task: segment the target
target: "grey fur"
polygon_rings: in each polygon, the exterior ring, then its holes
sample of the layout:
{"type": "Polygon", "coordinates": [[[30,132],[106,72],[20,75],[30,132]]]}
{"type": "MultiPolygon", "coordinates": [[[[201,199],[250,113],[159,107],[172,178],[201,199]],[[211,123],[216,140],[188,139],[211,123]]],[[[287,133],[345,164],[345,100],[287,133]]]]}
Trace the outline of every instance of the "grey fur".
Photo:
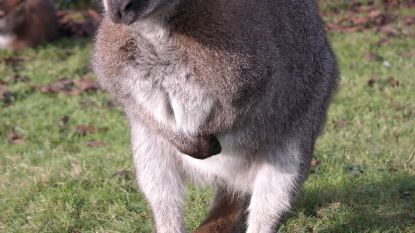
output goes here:
{"type": "MultiPolygon", "coordinates": [[[[242,0],[175,0],[174,10],[161,8],[156,12],[138,18],[134,24],[128,25],[115,24],[106,16],[98,33],[93,59],[93,65],[100,83],[124,108],[133,130],[150,136],[145,143],[148,149],[162,146],[172,152],[173,159],[183,171],[178,169],[177,174],[193,177],[194,171],[189,172],[183,154],[172,151],[186,151],[180,147],[201,148],[191,156],[198,157],[197,153],[204,151],[203,159],[213,154],[209,150],[218,146],[212,138],[218,138],[224,152],[208,159],[238,154],[242,167],[250,168],[270,163],[277,174],[291,174],[293,178],[282,192],[289,196],[270,218],[274,218],[269,229],[266,224],[250,216],[251,222],[258,222],[258,227],[248,226],[248,233],[260,229],[263,233],[276,228],[281,216],[288,208],[284,202],[291,203],[306,177],[315,141],[322,129],[329,103],[338,79],[338,72],[335,57],[329,45],[316,4],[312,1],[288,0],[266,0],[262,1],[242,0]],[[195,132],[161,123],[133,97],[143,84],[148,82],[158,96],[164,96],[165,112],[171,115],[171,122],[175,121],[176,112],[171,103],[173,98],[189,108],[184,110],[190,117],[199,115],[193,105],[206,109],[206,118],[195,132]],[[155,39],[144,32],[155,25],[163,26],[167,34],[155,39]],[[288,156],[298,150],[300,161],[288,156]],[[194,140],[206,137],[210,138],[204,146],[200,146],[202,140],[194,140]],[[212,108],[206,105],[211,100],[212,108]]],[[[255,188],[245,191],[241,188],[229,188],[227,192],[237,192],[256,197],[255,188]]],[[[232,186],[218,174],[212,183],[221,186],[232,186]]],[[[136,161],[142,156],[138,149],[134,152],[136,161]]],[[[254,173],[252,182],[262,182],[258,176],[254,173]]],[[[250,213],[255,213],[255,207],[251,199],[250,213]]],[[[135,144],[133,136],[133,149],[141,147],[135,144]]],[[[152,204],[153,209],[160,208],[152,204]]],[[[157,0],[160,5],[164,2],[157,0]]]]}

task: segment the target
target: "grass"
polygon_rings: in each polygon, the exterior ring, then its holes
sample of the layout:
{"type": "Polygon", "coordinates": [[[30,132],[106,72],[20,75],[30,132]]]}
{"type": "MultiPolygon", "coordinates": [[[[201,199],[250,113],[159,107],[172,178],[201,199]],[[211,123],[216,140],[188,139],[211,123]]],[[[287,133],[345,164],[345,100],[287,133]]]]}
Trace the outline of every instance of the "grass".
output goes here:
{"type": "MultiPolygon", "coordinates": [[[[137,190],[133,176],[129,147],[129,134],[126,122],[120,109],[111,106],[109,97],[101,92],[91,92],[76,96],[68,96],[63,93],[53,94],[42,93],[32,88],[33,84],[43,85],[63,77],[78,79],[83,76],[92,76],[88,68],[88,59],[91,46],[88,40],[62,40],[42,47],[18,53],[0,50],[0,81],[13,94],[9,100],[0,102],[0,232],[135,232],[144,233],[152,231],[151,215],[144,198],[137,190]],[[76,125],[93,125],[98,131],[84,135],[76,132],[76,125]],[[10,144],[9,134],[14,131],[23,137],[24,144],[10,144]],[[95,140],[106,143],[105,147],[88,147],[88,143],[95,140]],[[29,82],[17,82],[13,80],[16,75],[29,77],[29,82]],[[4,58],[21,58],[20,62],[6,64],[4,58]]],[[[366,32],[329,35],[337,55],[342,73],[341,85],[331,107],[325,131],[317,143],[315,157],[321,163],[312,169],[298,201],[292,210],[287,215],[279,232],[415,232],[415,40],[410,37],[394,37],[384,46],[375,46],[383,35],[366,32]],[[368,53],[380,55],[392,65],[389,69],[382,61],[369,61],[368,53]]],[[[211,194],[210,190],[197,190],[189,185],[186,206],[186,223],[189,230],[194,229],[203,219],[211,194]]]]}

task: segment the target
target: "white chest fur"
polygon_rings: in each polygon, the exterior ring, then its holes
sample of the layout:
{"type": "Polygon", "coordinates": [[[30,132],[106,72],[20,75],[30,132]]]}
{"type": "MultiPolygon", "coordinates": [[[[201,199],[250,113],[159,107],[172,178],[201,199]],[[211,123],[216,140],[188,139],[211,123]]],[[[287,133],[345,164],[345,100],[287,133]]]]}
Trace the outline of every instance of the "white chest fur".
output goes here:
{"type": "Polygon", "coordinates": [[[187,78],[192,75],[189,68],[177,55],[174,51],[171,38],[169,38],[168,28],[162,22],[152,21],[140,21],[135,25],[140,32],[140,35],[145,38],[147,42],[153,45],[156,49],[142,55],[134,69],[126,75],[130,76],[131,83],[127,85],[133,90],[135,100],[148,112],[152,114],[157,121],[174,130],[183,132],[187,134],[195,134],[204,123],[210,114],[214,101],[210,96],[195,83],[187,78]]]}
{"type": "Polygon", "coordinates": [[[14,38],[14,36],[8,35],[1,35],[0,33],[0,49],[4,49],[9,47],[11,44],[14,38]]]}

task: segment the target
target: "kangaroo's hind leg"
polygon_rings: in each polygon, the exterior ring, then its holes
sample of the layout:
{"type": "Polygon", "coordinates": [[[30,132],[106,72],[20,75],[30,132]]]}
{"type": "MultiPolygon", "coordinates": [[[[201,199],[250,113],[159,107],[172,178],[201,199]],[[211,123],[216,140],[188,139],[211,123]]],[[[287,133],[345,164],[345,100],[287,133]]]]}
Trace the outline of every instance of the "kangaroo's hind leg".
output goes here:
{"type": "Polygon", "coordinates": [[[180,166],[177,151],[173,146],[158,135],[136,122],[130,122],[132,133],[132,148],[138,183],[142,192],[143,192],[150,205],[153,216],[155,228],[157,233],[185,233],[183,213],[184,197],[184,191],[185,184],[183,175],[180,172],[180,166]]]}
{"type": "Polygon", "coordinates": [[[242,233],[246,231],[246,225],[247,209],[249,202],[249,196],[236,196],[229,192],[225,189],[221,187],[217,186],[216,188],[214,197],[207,217],[204,221],[193,233],[242,233]]]}
{"type": "Polygon", "coordinates": [[[267,151],[268,154],[263,154],[264,159],[263,163],[259,166],[258,171],[253,186],[253,190],[251,200],[249,205],[248,228],[247,233],[274,233],[278,227],[280,220],[283,215],[290,207],[293,201],[296,197],[303,182],[305,177],[312,151],[312,144],[308,143],[298,142],[292,140],[285,143],[281,143],[272,150],[267,151]]]}

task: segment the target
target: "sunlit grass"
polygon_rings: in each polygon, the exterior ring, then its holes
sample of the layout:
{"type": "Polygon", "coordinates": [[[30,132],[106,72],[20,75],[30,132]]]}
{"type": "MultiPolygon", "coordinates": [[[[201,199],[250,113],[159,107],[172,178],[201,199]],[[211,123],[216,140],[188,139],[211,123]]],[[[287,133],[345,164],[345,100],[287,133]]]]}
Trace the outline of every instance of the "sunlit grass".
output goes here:
{"type": "MultiPolygon", "coordinates": [[[[14,95],[10,103],[0,102],[0,232],[152,232],[151,214],[144,198],[136,189],[129,149],[129,134],[126,122],[120,109],[111,107],[108,96],[101,92],[85,93],[80,96],[68,96],[64,94],[43,94],[33,88],[34,84],[43,85],[64,77],[76,79],[84,75],[90,75],[89,66],[90,40],[64,40],[39,48],[15,54],[5,51],[0,51],[0,61],[10,56],[23,59],[18,64],[0,63],[0,78],[14,95]],[[75,129],[78,124],[94,125],[98,132],[83,136],[76,133],[75,129]],[[10,144],[8,134],[14,130],[24,137],[24,144],[10,144]],[[106,147],[92,148],[87,146],[92,139],[105,143],[106,147]],[[29,82],[24,83],[12,81],[16,75],[29,77],[29,82]],[[65,116],[69,119],[67,123],[62,123],[65,116]]],[[[312,170],[296,206],[286,217],[279,232],[415,232],[415,39],[408,37],[394,37],[384,46],[380,47],[376,45],[382,36],[368,31],[363,33],[334,34],[330,36],[342,73],[341,85],[331,107],[326,129],[316,145],[315,157],[321,164],[312,170]],[[386,67],[383,61],[369,61],[368,53],[377,54],[390,63],[391,67],[386,67]],[[367,83],[370,79],[375,80],[372,86],[367,83]],[[391,78],[400,84],[391,83],[391,78]]],[[[188,187],[186,222],[189,229],[194,229],[203,219],[211,194],[210,190],[198,190],[188,187]]]]}

